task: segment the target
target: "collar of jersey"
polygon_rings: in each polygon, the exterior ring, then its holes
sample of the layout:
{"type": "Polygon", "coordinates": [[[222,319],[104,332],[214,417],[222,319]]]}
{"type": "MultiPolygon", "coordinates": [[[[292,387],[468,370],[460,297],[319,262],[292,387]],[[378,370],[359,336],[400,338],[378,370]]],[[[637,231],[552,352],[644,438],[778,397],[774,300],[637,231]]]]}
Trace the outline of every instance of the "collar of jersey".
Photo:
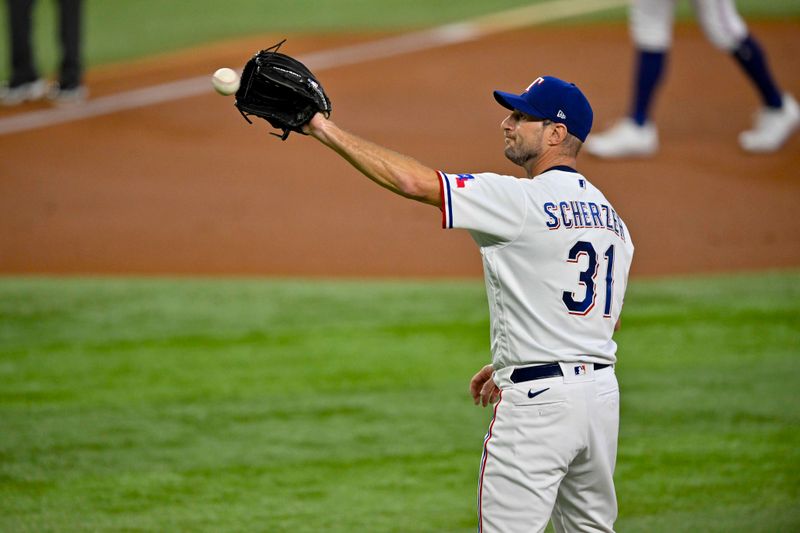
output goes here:
{"type": "Polygon", "coordinates": [[[540,175],[550,171],[556,170],[575,173],[579,172],[571,167],[564,165],[558,165],[549,168],[542,172],[540,175]]]}

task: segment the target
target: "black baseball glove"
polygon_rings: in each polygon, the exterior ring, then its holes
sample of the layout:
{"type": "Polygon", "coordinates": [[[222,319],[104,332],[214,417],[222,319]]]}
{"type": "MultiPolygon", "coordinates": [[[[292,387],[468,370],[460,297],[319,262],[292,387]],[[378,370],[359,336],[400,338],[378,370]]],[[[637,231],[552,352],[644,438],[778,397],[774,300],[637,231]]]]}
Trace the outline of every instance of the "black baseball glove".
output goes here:
{"type": "Polygon", "coordinates": [[[331,103],[321,85],[312,72],[301,62],[277,51],[285,40],[272,47],[256,53],[245,65],[241,78],[240,86],[235,95],[235,104],[245,119],[252,124],[249,116],[254,115],[267,121],[275,128],[283,131],[282,135],[273,134],[285,140],[292,131],[302,133],[302,128],[318,112],[324,113],[326,117],[330,115],[331,103]]]}

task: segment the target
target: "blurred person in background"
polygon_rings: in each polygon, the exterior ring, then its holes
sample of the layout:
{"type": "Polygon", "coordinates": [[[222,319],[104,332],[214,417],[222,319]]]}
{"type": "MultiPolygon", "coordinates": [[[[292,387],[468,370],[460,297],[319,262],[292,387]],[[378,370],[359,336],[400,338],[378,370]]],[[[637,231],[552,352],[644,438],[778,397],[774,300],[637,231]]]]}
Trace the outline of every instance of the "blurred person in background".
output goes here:
{"type": "MultiPolygon", "coordinates": [[[[662,80],[668,53],[671,46],[676,4],[677,0],[633,0],[629,13],[629,27],[636,49],[637,59],[634,73],[633,96],[628,116],[623,118],[607,131],[593,134],[584,147],[593,156],[610,158],[654,155],[658,149],[657,128],[650,117],[654,96],[662,80]]],[[[759,43],[750,33],[733,0],[691,0],[693,10],[706,36],[715,47],[730,54],[757,91],[763,106],[757,111],[752,128],[739,134],[739,144],[743,150],[754,153],[777,151],[800,125],[800,108],[793,96],[780,90],[769,67],[765,53],[759,43]]]]}
{"type": "Polygon", "coordinates": [[[81,57],[82,0],[58,0],[59,16],[59,39],[62,55],[57,81],[49,85],[41,78],[34,61],[32,42],[32,12],[35,0],[7,0],[11,58],[11,77],[6,85],[0,88],[0,102],[8,106],[15,105],[28,101],[36,101],[46,98],[58,104],[71,104],[83,102],[87,96],[87,90],[83,83],[83,71],[81,57]]]}

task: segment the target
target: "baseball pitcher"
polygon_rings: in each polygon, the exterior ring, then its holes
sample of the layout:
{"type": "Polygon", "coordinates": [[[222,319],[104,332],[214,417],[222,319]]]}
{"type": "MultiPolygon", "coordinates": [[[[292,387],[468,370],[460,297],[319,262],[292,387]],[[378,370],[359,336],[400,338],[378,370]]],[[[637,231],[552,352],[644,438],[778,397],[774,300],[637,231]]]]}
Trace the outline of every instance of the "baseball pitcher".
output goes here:
{"type": "MultiPolygon", "coordinates": [[[[258,83],[249,78],[269,71],[269,66],[257,65],[242,82],[236,106],[284,131],[284,140],[290,131],[310,135],[340,155],[373,182],[401,196],[437,207],[444,229],[467,229],[481,250],[490,315],[492,361],[474,376],[469,387],[476,404],[494,404],[494,415],[484,442],[478,489],[479,531],[505,533],[543,531],[551,519],[557,531],[613,531],[617,508],[613,479],[617,447],[619,412],[619,391],[615,374],[616,344],[611,338],[620,316],[634,248],[627,226],[614,206],[577,168],[576,157],[591,128],[593,113],[588,100],[576,85],[549,76],[539,77],[520,95],[495,90],[494,97],[509,113],[501,123],[506,157],[524,170],[523,178],[487,173],[455,173],[433,170],[418,161],[368,141],[342,129],[329,119],[331,107],[317,80],[304,75],[307,96],[291,113],[261,112],[260,107],[275,106],[273,97],[250,103],[245,88],[258,83]]],[[[294,97],[285,99],[284,108],[291,107],[294,97]]]]}

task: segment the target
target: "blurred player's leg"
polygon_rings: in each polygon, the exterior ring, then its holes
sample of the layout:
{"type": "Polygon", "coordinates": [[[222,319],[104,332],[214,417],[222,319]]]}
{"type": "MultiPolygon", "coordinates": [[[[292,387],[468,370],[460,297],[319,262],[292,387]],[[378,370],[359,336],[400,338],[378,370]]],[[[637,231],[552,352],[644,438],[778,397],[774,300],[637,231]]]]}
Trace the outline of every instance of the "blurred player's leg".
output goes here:
{"type": "Polygon", "coordinates": [[[34,65],[31,38],[33,0],[7,0],[11,58],[12,73],[7,85],[0,90],[0,101],[5,105],[14,105],[27,101],[40,99],[45,95],[46,89],[44,81],[39,79],[37,70],[34,65]]]}
{"type": "Polygon", "coordinates": [[[58,82],[53,87],[49,97],[59,103],[79,103],[86,98],[86,89],[82,83],[81,39],[82,9],[82,0],[59,0],[59,35],[62,53],[62,57],[58,82]]]}
{"type": "Polygon", "coordinates": [[[760,43],[749,33],[745,22],[738,12],[733,0],[718,0],[711,2],[704,0],[694,0],[695,9],[704,31],[710,42],[720,49],[731,54],[758,93],[763,106],[756,114],[753,128],[740,134],[739,141],[743,149],[753,152],[771,152],[779,149],[800,125],[800,110],[796,101],[791,95],[781,93],[768,64],[766,55],[760,43]]]}
{"type": "Polygon", "coordinates": [[[656,129],[650,118],[655,95],[663,77],[668,51],[671,46],[675,7],[674,0],[636,0],[631,5],[629,15],[630,32],[636,48],[636,64],[634,68],[633,91],[629,115],[619,121],[609,130],[594,134],[587,139],[586,150],[596,156],[609,158],[652,155],[658,150],[658,138],[656,129]]]}
{"type": "Polygon", "coordinates": [[[763,105],[756,115],[753,128],[740,134],[739,141],[742,148],[751,152],[771,152],[779,149],[800,126],[800,108],[793,96],[787,93],[782,94],[774,81],[761,45],[749,34],[738,46],[733,54],[738,63],[757,89],[763,105]]]}

